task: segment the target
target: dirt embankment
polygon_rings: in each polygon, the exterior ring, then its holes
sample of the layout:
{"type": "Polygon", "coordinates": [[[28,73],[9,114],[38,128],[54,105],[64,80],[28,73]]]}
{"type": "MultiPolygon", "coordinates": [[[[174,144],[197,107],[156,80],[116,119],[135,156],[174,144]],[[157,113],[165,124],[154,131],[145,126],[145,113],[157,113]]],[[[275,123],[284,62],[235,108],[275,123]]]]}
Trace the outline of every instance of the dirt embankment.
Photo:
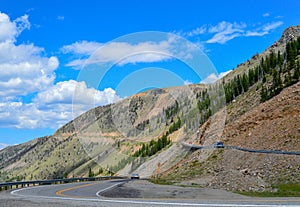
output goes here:
{"type": "MultiPolygon", "coordinates": [[[[209,152],[205,151],[196,151],[161,176],[162,181],[185,185],[199,185],[203,187],[242,191],[257,191],[274,190],[271,186],[281,183],[300,183],[300,156],[296,155],[287,155],[267,154],[244,152],[231,149],[217,149],[209,152]]],[[[256,103],[245,113],[238,113],[232,110],[234,108],[242,110],[242,107],[233,107],[228,110],[228,117],[222,136],[219,138],[227,145],[237,146],[255,149],[265,149],[295,151],[300,151],[300,81],[297,84],[285,89],[277,96],[262,104],[256,103]]],[[[215,132],[204,131],[203,134],[207,140],[213,139],[215,132]]],[[[246,97],[240,97],[234,104],[239,105],[241,101],[246,101],[246,97]]],[[[257,98],[253,97],[253,100],[257,98]]]]}
{"type": "Polygon", "coordinates": [[[257,149],[270,149],[294,151],[300,151],[300,81],[298,83],[282,91],[279,95],[247,112],[236,120],[226,125],[223,135],[225,143],[229,145],[239,146],[257,149]]]}

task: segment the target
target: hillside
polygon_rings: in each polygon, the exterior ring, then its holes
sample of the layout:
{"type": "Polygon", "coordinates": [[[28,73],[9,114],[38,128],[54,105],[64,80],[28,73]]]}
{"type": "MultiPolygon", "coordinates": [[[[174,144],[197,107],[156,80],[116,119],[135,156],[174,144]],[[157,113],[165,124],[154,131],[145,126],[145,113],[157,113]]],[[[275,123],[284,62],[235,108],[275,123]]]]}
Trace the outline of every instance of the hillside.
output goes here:
{"type": "MultiPolygon", "coordinates": [[[[1,165],[1,174],[3,180],[27,179],[45,179],[62,177],[81,176],[88,176],[90,169],[96,174],[105,175],[118,172],[128,163],[135,163],[122,174],[126,175],[142,164],[144,159],[138,157],[134,158],[134,153],[141,148],[143,143],[148,143],[152,140],[162,139],[177,141],[174,135],[174,127],[178,120],[195,119],[193,111],[197,110],[197,105],[195,97],[196,92],[204,90],[204,85],[195,85],[193,86],[179,87],[164,89],[158,89],[138,94],[112,105],[98,107],[87,112],[78,117],[74,120],[57,130],[53,136],[40,138],[30,142],[15,146],[10,147],[0,151],[1,165]],[[162,137],[167,133],[171,134],[164,138],[162,137]],[[185,116],[178,117],[185,112],[185,116]]],[[[153,141],[156,145],[148,152],[153,155],[157,153],[157,141],[153,141]]],[[[165,148],[171,145],[160,147],[165,148]]],[[[190,129],[190,133],[195,130],[190,129]]],[[[149,157],[148,153],[145,157],[149,157]]]]}
{"type": "MultiPolygon", "coordinates": [[[[216,149],[209,151],[197,151],[189,155],[179,163],[160,177],[161,182],[174,183],[182,185],[199,185],[203,187],[219,188],[228,190],[247,191],[263,191],[271,188],[273,184],[286,183],[300,183],[300,156],[294,155],[284,155],[252,153],[233,150],[216,149]]],[[[222,138],[225,145],[240,146],[255,149],[267,149],[282,150],[299,151],[300,143],[300,124],[300,81],[297,84],[285,89],[277,96],[240,116],[230,123],[226,124],[222,138]]],[[[245,98],[240,96],[234,104],[238,104],[245,98]]],[[[208,140],[211,134],[204,134],[208,140]]],[[[231,118],[229,113],[228,119],[231,118]]]]}
{"type": "Polygon", "coordinates": [[[45,179],[78,176],[93,176],[114,174],[127,175],[133,172],[138,172],[143,177],[149,177],[157,174],[157,167],[160,162],[160,181],[164,182],[188,185],[195,185],[232,190],[246,191],[250,190],[259,191],[271,188],[272,185],[284,182],[300,183],[300,156],[255,154],[231,150],[215,149],[192,152],[182,147],[181,142],[185,142],[206,145],[211,145],[218,141],[222,141],[227,145],[231,145],[256,149],[268,149],[296,151],[300,149],[300,85],[299,81],[300,75],[299,59],[300,43],[300,26],[287,28],[279,40],[261,54],[256,54],[248,61],[240,65],[223,79],[212,85],[194,85],[152,90],[144,92],[122,100],[114,104],[98,107],[86,112],[57,130],[52,136],[39,138],[23,144],[6,148],[0,151],[0,179],[4,181],[11,180],[22,180],[45,179]]]}

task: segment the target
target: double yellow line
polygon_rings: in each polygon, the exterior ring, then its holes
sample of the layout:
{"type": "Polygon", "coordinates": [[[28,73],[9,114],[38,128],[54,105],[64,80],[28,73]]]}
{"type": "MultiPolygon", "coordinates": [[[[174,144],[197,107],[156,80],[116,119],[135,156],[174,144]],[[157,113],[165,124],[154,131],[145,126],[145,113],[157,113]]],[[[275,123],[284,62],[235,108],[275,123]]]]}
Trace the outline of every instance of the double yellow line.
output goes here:
{"type": "Polygon", "coordinates": [[[58,196],[67,197],[65,196],[76,198],[83,198],[80,196],[73,196],[64,194],[64,192],[70,191],[76,189],[82,188],[90,186],[95,185],[95,183],[93,184],[89,184],[81,185],[77,186],[64,189],[57,191],[55,194],[58,196]]]}

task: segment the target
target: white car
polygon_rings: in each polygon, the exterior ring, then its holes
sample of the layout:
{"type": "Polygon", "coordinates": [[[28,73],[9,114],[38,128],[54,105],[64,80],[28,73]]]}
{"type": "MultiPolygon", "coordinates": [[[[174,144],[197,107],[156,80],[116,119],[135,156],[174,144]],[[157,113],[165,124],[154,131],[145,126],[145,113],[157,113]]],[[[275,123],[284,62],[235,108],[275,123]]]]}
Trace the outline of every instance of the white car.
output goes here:
{"type": "Polygon", "coordinates": [[[140,178],[138,173],[134,173],[131,175],[131,179],[139,179],[140,178]]]}

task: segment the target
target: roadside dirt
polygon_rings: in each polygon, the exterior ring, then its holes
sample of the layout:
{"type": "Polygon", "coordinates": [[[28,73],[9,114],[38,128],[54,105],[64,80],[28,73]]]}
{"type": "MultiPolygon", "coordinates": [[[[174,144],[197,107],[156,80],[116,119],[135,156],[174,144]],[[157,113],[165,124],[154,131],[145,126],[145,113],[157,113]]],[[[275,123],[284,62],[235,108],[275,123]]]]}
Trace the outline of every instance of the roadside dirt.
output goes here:
{"type": "Polygon", "coordinates": [[[227,124],[223,134],[223,138],[226,145],[232,145],[255,149],[271,149],[293,151],[299,151],[300,147],[300,81],[296,84],[283,90],[279,95],[247,112],[233,121],[227,124]]]}

